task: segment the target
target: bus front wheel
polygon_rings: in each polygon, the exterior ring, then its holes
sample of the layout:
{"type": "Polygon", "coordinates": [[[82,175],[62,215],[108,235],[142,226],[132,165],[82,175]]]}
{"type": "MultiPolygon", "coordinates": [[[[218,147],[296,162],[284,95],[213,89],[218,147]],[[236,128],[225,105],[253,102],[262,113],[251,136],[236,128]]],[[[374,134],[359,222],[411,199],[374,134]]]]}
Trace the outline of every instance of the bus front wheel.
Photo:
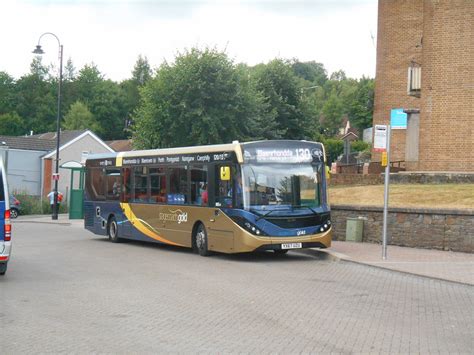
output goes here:
{"type": "Polygon", "coordinates": [[[199,224],[195,233],[194,240],[195,238],[195,245],[198,252],[200,256],[208,256],[211,254],[210,253],[208,249],[208,243],[207,232],[205,227],[203,224],[199,224]]]}
{"type": "Polygon", "coordinates": [[[119,242],[118,233],[118,226],[115,217],[110,217],[109,220],[107,229],[108,237],[110,241],[115,243],[119,242]]]}

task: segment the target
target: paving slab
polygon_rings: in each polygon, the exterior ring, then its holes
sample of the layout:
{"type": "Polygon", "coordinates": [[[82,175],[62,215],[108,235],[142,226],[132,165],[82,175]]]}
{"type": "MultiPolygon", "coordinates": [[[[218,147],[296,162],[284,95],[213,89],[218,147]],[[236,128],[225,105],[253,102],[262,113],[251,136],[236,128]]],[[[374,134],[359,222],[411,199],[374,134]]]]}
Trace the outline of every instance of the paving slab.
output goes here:
{"type": "Polygon", "coordinates": [[[333,241],[331,248],[326,251],[339,259],[407,273],[455,282],[474,285],[474,254],[458,252],[414,248],[395,246],[389,245],[387,249],[387,260],[382,260],[382,246],[379,244],[333,241]]]}

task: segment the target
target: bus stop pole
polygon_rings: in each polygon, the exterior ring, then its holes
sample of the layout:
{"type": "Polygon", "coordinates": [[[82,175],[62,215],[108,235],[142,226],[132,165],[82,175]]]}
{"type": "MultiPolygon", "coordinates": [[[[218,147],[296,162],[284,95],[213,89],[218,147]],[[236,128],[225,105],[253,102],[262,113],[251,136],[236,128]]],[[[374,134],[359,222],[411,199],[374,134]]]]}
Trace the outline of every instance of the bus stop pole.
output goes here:
{"type": "Polygon", "coordinates": [[[387,127],[387,143],[386,147],[387,159],[387,164],[385,168],[385,173],[384,196],[384,200],[383,223],[383,233],[382,254],[382,259],[385,260],[387,259],[387,234],[388,214],[389,192],[390,170],[390,149],[391,127],[390,123],[387,127]]]}

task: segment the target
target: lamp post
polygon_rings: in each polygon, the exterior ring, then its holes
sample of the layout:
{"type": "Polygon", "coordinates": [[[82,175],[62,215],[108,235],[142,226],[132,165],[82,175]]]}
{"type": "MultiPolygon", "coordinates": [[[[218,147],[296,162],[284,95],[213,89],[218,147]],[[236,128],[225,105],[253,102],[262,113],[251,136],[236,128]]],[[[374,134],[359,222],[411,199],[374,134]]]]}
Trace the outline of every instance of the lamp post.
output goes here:
{"type": "Polygon", "coordinates": [[[39,38],[38,43],[33,53],[36,54],[41,55],[45,53],[42,49],[40,43],[43,36],[48,35],[55,37],[58,43],[59,49],[59,59],[60,65],[58,87],[57,112],[57,124],[56,151],[55,174],[53,175],[54,185],[54,202],[52,212],[52,220],[58,220],[58,191],[59,169],[59,158],[60,136],[60,119],[61,93],[62,77],[63,55],[63,46],[60,42],[59,38],[55,34],[50,32],[47,32],[42,34],[39,38]]]}

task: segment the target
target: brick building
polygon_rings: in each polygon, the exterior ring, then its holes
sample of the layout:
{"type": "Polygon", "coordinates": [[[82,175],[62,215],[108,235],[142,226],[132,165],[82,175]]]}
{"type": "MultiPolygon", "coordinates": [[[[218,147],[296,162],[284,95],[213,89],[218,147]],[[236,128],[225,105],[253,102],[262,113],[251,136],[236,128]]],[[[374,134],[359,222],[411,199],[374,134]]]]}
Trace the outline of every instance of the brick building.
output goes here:
{"type": "MultiPolygon", "coordinates": [[[[379,0],[378,13],[377,61],[375,91],[374,124],[389,124],[390,114],[392,108],[403,108],[408,116],[406,129],[392,130],[392,160],[405,160],[408,171],[433,171],[474,172],[474,0],[379,0]]],[[[372,161],[380,161],[380,155],[374,152],[372,161]]]]}

